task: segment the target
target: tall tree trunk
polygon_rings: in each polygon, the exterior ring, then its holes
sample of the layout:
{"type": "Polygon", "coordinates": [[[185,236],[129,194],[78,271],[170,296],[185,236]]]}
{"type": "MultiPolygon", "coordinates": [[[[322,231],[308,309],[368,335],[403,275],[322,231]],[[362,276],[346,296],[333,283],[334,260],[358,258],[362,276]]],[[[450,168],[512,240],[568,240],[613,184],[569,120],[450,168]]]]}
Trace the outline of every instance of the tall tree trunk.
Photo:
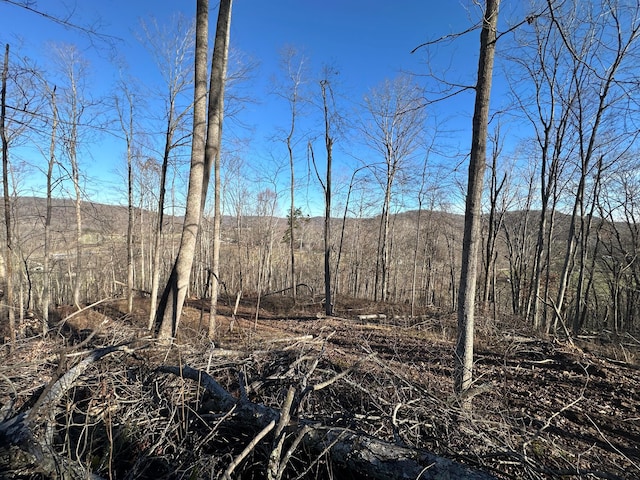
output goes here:
{"type": "Polygon", "coordinates": [[[292,295],[295,303],[297,299],[296,270],[295,263],[295,184],[294,163],[294,159],[292,147],[292,138],[294,133],[295,119],[295,106],[293,107],[292,116],[291,129],[286,141],[289,156],[290,168],[290,205],[289,220],[290,220],[289,231],[290,268],[292,295]]]}
{"type": "MultiPolygon", "coordinates": [[[[350,198],[354,187],[354,184],[357,173],[366,168],[366,166],[355,169],[351,177],[345,201],[344,211],[342,217],[340,239],[338,243],[336,263],[335,265],[334,274],[335,282],[336,286],[334,290],[334,293],[338,291],[339,277],[339,269],[341,261],[345,234],[347,217],[349,209],[350,198]]],[[[354,258],[351,263],[353,263],[358,259],[354,258]]]]}
{"type": "Polygon", "coordinates": [[[8,140],[5,127],[6,117],[6,100],[9,56],[9,44],[6,44],[2,74],[2,84],[0,98],[0,135],[2,151],[3,184],[4,206],[4,213],[6,230],[5,253],[5,288],[4,297],[7,305],[9,326],[10,346],[10,352],[14,352],[16,337],[15,312],[13,306],[13,271],[12,264],[13,260],[12,243],[11,214],[11,207],[9,191],[8,170],[9,161],[8,158],[8,140]]]}
{"type": "Polygon", "coordinates": [[[219,161],[223,110],[224,85],[228,53],[228,42],[232,0],[222,0],[220,4],[212,66],[212,86],[209,113],[209,129],[207,129],[207,74],[208,0],[197,0],[195,64],[194,115],[191,165],[184,224],[178,255],[159,305],[157,318],[161,319],[158,337],[166,339],[176,334],[189,283],[203,209],[205,202],[212,162],[219,161]]]}
{"type": "Polygon", "coordinates": [[[325,314],[329,316],[333,315],[333,304],[331,284],[331,268],[330,264],[331,254],[331,206],[332,184],[332,165],[333,139],[331,135],[331,125],[327,97],[327,87],[331,88],[327,79],[320,82],[322,93],[325,128],[325,144],[327,156],[326,178],[324,187],[325,199],[325,214],[323,234],[324,236],[324,275],[325,297],[325,314]]]}
{"type": "Polygon", "coordinates": [[[159,325],[158,338],[169,339],[176,334],[188,288],[191,269],[194,257],[202,211],[203,183],[205,168],[205,160],[207,96],[208,0],[197,0],[195,60],[193,130],[190,171],[184,221],[178,254],[162,296],[156,315],[156,321],[159,325]]]}
{"type": "Polygon", "coordinates": [[[154,229],[153,242],[154,242],[151,272],[152,277],[149,319],[148,328],[149,331],[153,330],[154,321],[157,314],[156,310],[159,287],[160,272],[161,242],[163,233],[164,217],[164,208],[166,192],[166,179],[170,153],[173,140],[173,126],[172,128],[174,108],[172,99],[167,122],[167,129],[165,133],[165,144],[161,171],[156,224],[154,229]]]}
{"type": "Polygon", "coordinates": [[[285,141],[288,153],[290,172],[290,200],[289,219],[290,223],[288,231],[289,235],[290,277],[290,285],[294,302],[297,300],[297,291],[295,246],[296,242],[295,235],[296,216],[295,199],[295,161],[293,149],[294,137],[296,130],[299,105],[300,86],[302,81],[303,66],[305,60],[301,57],[295,66],[296,54],[295,49],[289,49],[285,54],[285,60],[288,78],[291,82],[292,91],[285,97],[289,102],[291,118],[290,128],[285,141]]]}
{"type": "Polygon", "coordinates": [[[73,302],[77,309],[80,310],[80,294],[83,275],[83,269],[82,256],[83,252],[82,241],[82,215],[81,211],[82,193],[80,183],[80,174],[77,156],[78,130],[80,115],[78,104],[78,87],[73,65],[71,62],[69,66],[70,78],[70,98],[71,104],[70,119],[71,123],[69,137],[66,141],[71,169],[71,179],[73,184],[75,196],[74,202],[75,206],[76,226],[76,254],[75,281],[73,285],[73,302]]]}
{"type": "MultiPolygon", "coordinates": [[[[210,83],[207,140],[205,155],[205,164],[210,166],[213,161],[214,169],[214,208],[212,252],[212,274],[210,312],[208,335],[210,339],[214,339],[216,332],[216,315],[219,289],[221,226],[222,215],[221,208],[221,198],[222,194],[221,185],[220,161],[224,108],[224,99],[225,81],[227,73],[228,53],[229,46],[232,0],[222,0],[220,3],[212,63],[210,83]]],[[[209,172],[205,172],[203,188],[203,208],[207,190],[209,172]]]]}
{"type": "MultiPolygon", "coordinates": [[[[493,147],[491,163],[491,172],[489,193],[490,199],[487,236],[485,248],[484,280],[483,289],[483,308],[488,309],[491,298],[491,292],[495,290],[495,286],[496,250],[497,235],[500,229],[503,218],[503,214],[498,212],[498,201],[507,179],[506,172],[500,182],[497,175],[498,159],[500,152],[500,132],[499,125],[496,129],[495,139],[493,147]]],[[[495,306],[495,296],[492,300],[495,306]]]]}
{"type": "Polygon", "coordinates": [[[128,110],[128,117],[126,120],[118,98],[115,99],[121,128],[125,138],[126,146],[127,168],[128,208],[127,235],[127,311],[130,315],[133,310],[134,272],[133,237],[134,225],[133,170],[133,101],[131,93],[127,88],[126,84],[122,83],[121,87],[126,98],[128,110]]]}
{"type": "Polygon", "coordinates": [[[51,136],[46,184],[46,208],[44,230],[44,248],[43,271],[43,293],[42,304],[43,334],[48,333],[49,306],[51,302],[50,274],[50,266],[49,261],[51,250],[51,241],[50,236],[52,211],[53,170],[56,162],[55,155],[56,140],[58,121],[58,114],[56,96],[56,87],[50,92],[51,97],[52,119],[51,136]]]}
{"type": "Polygon", "coordinates": [[[454,360],[455,366],[454,377],[455,391],[460,394],[468,390],[471,386],[473,378],[473,360],[474,320],[478,256],[480,239],[481,205],[483,178],[486,165],[486,151],[490,97],[495,49],[497,23],[500,0],[486,0],[482,29],[480,39],[480,50],[473,122],[472,139],[468,185],[466,200],[462,260],[458,304],[458,335],[454,360]]]}

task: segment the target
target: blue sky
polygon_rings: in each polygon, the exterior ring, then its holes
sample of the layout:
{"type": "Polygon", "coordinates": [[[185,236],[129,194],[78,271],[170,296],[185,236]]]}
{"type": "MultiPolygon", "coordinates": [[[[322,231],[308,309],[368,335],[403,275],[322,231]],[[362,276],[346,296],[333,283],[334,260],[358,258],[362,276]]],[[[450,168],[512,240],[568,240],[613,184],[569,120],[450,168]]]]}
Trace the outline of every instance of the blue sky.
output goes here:
{"type": "MultiPolygon", "coordinates": [[[[365,92],[386,79],[392,79],[402,72],[426,73],[425,58],[422,53],[410,54],[411,50],[423,42],[454,32],[465,30],[478,20],[480,12],[471,0],[397,0],[325,0],[321,2],[306,0],[236,0],[233,7],[231,45],[259,64],[249,88],[256,101],[245,106],[239,123],[230,127],[238,137],[251,136],[250,155],[255,156],[257,163],[284,156],[285,152],[271,141],[278,130],[288,128],[287,105],[271,94],[274,79],[279,73],[280,53],[285,46],[292,46],[304,53],[314,74],[318,74],[323,65],[332,64],[340,73],[340,91],[346,97],[357,103],[365,92]],[[239,124],[251,127],[243,132],[239,124]]],[[[134,36],[142,19],[156,18],[159,24],[167,23],[178,10],[190,18],[195,12],[195,0],[83,0],[40,0],[36,7],[54,16],[66,18],[79,25],[94,26],[100,33],[114,37],[114,46],[130,67],[132,75],[145,85],[158,83],[158,73],[148,53],[134,36]]],[[[76,30],[65,28],[24,9],[0,1],[0,42],[11,44],[13,54],[30,57],[46,68],[48,61],[48,43],[63,42],[76,44],[90,63],[91,85],[106,95],[119,73],[108,59],[112,52],[99,40],[91,39],[76,30]]],[[[124,147],[118,139],[101,137],[99,148],[93,148],[83,161],[85,170],[93,183],[100,186],[93,190],[105,192],[118,186],[121,182],[114,172],[121,167],[124,147]]],[[[453,72],[456,79],[472,82],[475,74],[479,32],[475,31],[438,52],[432,61],[432,67],[453,72]]],[[[473,98],[468,94],[458,99],[434,107],[434,116],[455,119],[450,130],[463,129],[469,124],[473,98]]],[[[218,3],[212,0],[210,26],[213,34],[218,3]]],[[[345,154],[341,166],[347,171],[352,157],[345,154]]],[[[465,148],[467,133],[460,133],[460,148],[465,148]]]]}

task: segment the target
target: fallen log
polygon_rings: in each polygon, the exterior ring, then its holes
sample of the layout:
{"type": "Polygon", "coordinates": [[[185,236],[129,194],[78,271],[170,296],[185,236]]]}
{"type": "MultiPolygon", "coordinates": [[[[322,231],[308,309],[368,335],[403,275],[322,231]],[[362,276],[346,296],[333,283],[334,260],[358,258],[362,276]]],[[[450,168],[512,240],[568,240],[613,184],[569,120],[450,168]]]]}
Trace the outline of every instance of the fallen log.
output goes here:
{"type": "Polygon", "coordinates": [[[57,379],[52,380],[29,410],[10,417],[0,423],[0,465],[11,471],[17,472],[33,470],[48,477],[63,479],[84,479],[89,478],[98,479],[102,477],[94,475],[81,463],[57,453],[53,447],[53,435],[58,403],[91,364],[116,351],[132,352],[130,348],[124,345],[118,345],[98,349],[91,352],[88,356],[57,379]]]}
{"type": "MultiPolygon", "coordinates": [[[[302,443],[308,452],[317,455],[328,454],[335,465],[355,474],[359,477],[380,480],[406,480],[410,479],[435,480],[457,479],[462,480],[496,480],[494,476],[461,463],[421,450],[399,446],[353,430],[321,425],[309,420],[299,419],[290,423],[289,430],[294,436],[302,432],[302,443]]],[[[264,429],[273,422],[277,425],[282,414],[278,409],[251,402],[245,396],[237,399],[226,390],[212,377],[205,372],[185,365],[181,367],[171,366],[162,366],[157,370],[196,381],[211,394],[218,409],[223,412],[227,412],[234,408],[234,415],[242,422],[259,430],[264,429]]]]}

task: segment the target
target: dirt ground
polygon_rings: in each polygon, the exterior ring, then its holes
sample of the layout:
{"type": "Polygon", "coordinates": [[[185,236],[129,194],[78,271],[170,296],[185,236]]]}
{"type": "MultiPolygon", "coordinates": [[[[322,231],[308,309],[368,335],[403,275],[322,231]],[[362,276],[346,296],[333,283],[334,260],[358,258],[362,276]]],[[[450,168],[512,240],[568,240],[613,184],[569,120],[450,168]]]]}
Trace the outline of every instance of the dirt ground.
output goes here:
{"type": "MultiPolygon", "coordinates": [[[[339,380],[307,399],[303,410],[306,416],[320,422],[364,432],[395,444],[419,448],[480,468],[502,478],[579,478],[640,479],[640,342],[631,335],[576,339],[574,343],[537,337],[514,319],[478,318],[472,411],[461,408],[452,388],[455,315],[436,311],[424,311],[409,319],[407,307],[344,299],[336,303],[336,317],[324,318],[321,305],[303,299],[295,306],[291,298],[274,296],[264,298],[256,321],[256,298],[243,298],[233,316],[234,298],[220,306],[217,324],[218,338],[212,345],[203,334],[209,316],[199,301],[189,301],[174,348],[169,352],[146,352],[144,364],[181,361],[215,371],[232,394],[239,395],[238,372],[242,372],[251,400],[278,408],[282,401],[283,385],[315,383],[341,375],[339,380]]],[[[139,299],[132,315],[123,314],[123,302],[99,306],[66,320],[60,333],[70,345],[100,329],[94,339],[101,344],[124,341],[130,336],[144,337],[147,301],[139,299]]],[[[50,367],[12,381],[28,403],[28,392],[36,390],[55,366],[53,360],[50,367]]],[[[3,376],[15,361],[2,350],[3,376]]],[[[40,342],[35,357],[54,350],[40,342]]],[[[5,404],[8,390],[2,387],[0,399],[5,404]]],[[[70,312],[61,309],[57,318],[64,319],[70,312]]]]}

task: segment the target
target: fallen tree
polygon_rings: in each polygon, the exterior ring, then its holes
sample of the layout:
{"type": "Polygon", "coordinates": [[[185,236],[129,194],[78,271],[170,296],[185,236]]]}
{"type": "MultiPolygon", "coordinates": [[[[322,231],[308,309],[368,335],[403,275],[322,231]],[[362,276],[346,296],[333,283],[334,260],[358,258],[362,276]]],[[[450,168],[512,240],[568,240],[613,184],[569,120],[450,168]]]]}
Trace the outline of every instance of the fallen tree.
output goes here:
{"type": "MultiPolygon", "coordinates": [[[[186,366],[161,366],[158,371],[172,374],[198,382],[213,397],[215,408],[222,412],[233,412],[236,419],[246,425],[252,425],[261,434],[266,428],[270,430],[277,425],[270,462],[270,472],[282,472],[294,449],[301,443],[309,453],[318,456],[328,454],[333,464],[359,477],[383,480],[427,479],[492,480],[496,477],[463,464],[425,451],[392,444],[362,433],[343,428],[322,425],[312,420],[296,418],[297,408],[304,396],[311,392],[321,389],[345,375],[346,371],[321,384],[310,386],[297,393],[292,386],[281,410],[249,401],[243,392],[238,400],[221,386],[215,379],[205,372],[186,366]],[[286,454],[280,459],[285,436],[293,439],[286,454]]],[[[280,478],[277,474],[271,474],[268,478],[280,478]]]]}
{"type": "MultiPolygon", "coordinates": [[[[204,371],[186,366],[160,366],[149,377],[163,373],[194,381],[210,395],[206,406],[210,411],[219,413],[231,425],[239,425],[244,430],[255,433],[251,442],[227,464],[220,478],[226,479],[259,444],[268,455],[262,457],[266,463],[267,479],[274,480],[287,478],[287,470],[294,456],[306,455],[310,468],[322,459],[328,459],[333,469],[349,472],[353,478],[368,478],[389,480],[402,479],[452,479],[489,480],[495,477],[458,462],[424,451],[390,443],[352,429],[324,424],[302,415],[300,405],[307,396],[336,382],[358,367],[359,362],[326,380],[299,388],[290,387],[281,409],[250,401],[241,380],[239,396],[234,396],[210,375],[204,371]]],[[[58,438],[75,421],[69,410],[70,401],[77,413],[78,401],[70,391],[93,376],[87,370],[92,364],[115,352],[133,353],[132,349],[124,344],[96,349],[90,352],[76,364],[52,379],[31,403],[29,408],[23,407],[17,412],[3,406],[5,417],[0,420],[0,471],[5,478],[21,478],[35,474],[61,479],[102,478],[91,470],[96,457],[95,452],[88,463],[81,455],[72,455],[67,445],[58,438]]],[[[107,366],[99,378],[91,378],[95,385],[111,374],[107,366]]],[[[103,456],[113,456],[113,436],[110,445],[102,445],[102,449],[111,450],[103,456]]],[[[60,353],[60,366],[66,365],[65,353],[60,353]]]]}
{"type": "MultiPolygon", "coordinates": [[[[31,408],[10,417],[7,411],[7,417],[0,422],[0,464],[19,475],[24,471],[35,469],[39,473],[52,478],[69,479],[92,478],[101,478],[92,474],[88,468],[80,462],[58,453],[54,445],[54,435],[56,428],[56,419],[59,413],[59,404],[64,395],[73,387],[78,379],[91,364],[114,352],[123,351],[129,353],[133,352],[126,344],[95,349],[81,361],[58,377],[49,382],[31,408]]],[[[66,353],[60,352],[60,365],[64,365],[63,358],[66,353]]]]}

